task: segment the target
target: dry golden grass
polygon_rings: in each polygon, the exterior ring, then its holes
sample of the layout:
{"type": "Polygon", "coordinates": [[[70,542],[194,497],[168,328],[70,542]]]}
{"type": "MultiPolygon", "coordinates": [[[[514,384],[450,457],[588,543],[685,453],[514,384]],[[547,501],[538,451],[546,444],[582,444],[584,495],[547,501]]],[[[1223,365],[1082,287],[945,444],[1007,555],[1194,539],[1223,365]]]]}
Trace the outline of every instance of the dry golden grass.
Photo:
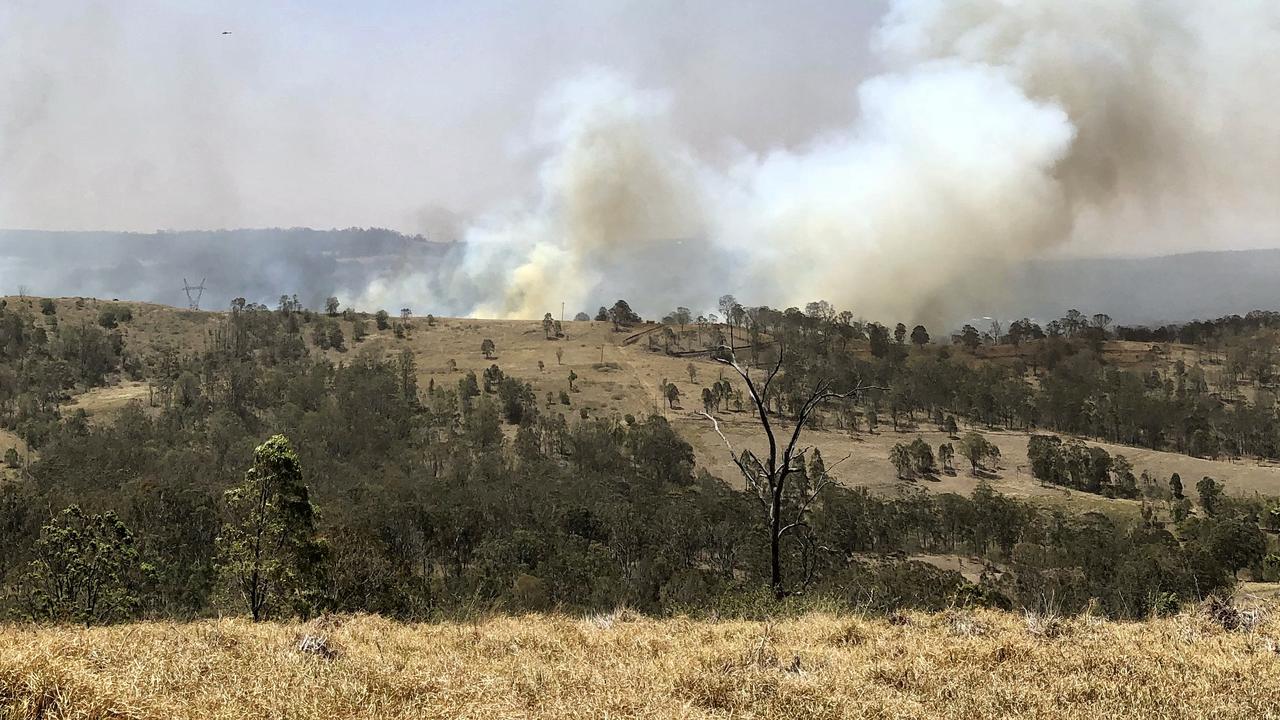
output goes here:
{"type": "Polygon", "coordinates": [[[1087,619],[1029,622],[1021,615],[982,611],[906,615],[906,623],[819,614],[774,622],[655,620],[621,614],[585,619],[547,616],[505,617],[470,623],[407,625],[369,616],[327,619],[309,624],[252,624],[243,620],[212,620],[186,624],[146,623],[97,629],[0,627],[0,718],[1185,718],[1280,718],[1280,624],[1269,620],[1249,631],[1227,632],[1197,614],[1143,623],[1119,624],[1087,619]],[[299,652],[299,639],[307,633],[323,637],[336,657],[299,652]]]}

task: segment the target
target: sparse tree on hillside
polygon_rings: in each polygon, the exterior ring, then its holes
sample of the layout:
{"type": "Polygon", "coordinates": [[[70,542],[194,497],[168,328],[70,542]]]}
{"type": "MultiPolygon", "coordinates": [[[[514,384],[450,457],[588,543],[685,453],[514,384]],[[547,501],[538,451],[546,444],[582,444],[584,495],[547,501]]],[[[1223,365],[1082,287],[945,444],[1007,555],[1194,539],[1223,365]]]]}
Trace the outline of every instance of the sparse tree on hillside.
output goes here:
{"type": "Polygon", "coordinates": [[[328,343],[331,348],[345,353],[345,336],[341,325],[337,322],[332,322],[329,326],[327,331],[328,339],[328,343]]]}
{"type": "Polygon", "coordinates": [[[625,300],[619,299],[612,308],[607,311],[608,319],[612,321],[614,326],[615,331],[619,330],[623,327],[630,326],[641,322],[641,318],[633,311],[625,300]]]}
{"type": "Polygon", "coordinates": [[[1063,319],[1062,324],[1068,337],[1073,337],[1086,327],[1087,324],[1083,314],[1078,310],[1071,308],[1063,319]]]}
{"type": "Polygon", "coordinates": [[[689,376],[690,382],[695,382],[697,375],[697,367],[693,363],[689,363],[686,368],[686,371],[689,376]]]}
{"type": "Polygon", "coordinates": [[[568,375],[568,382],[570,391],[572,392],[576,391],[574,383],[578,378],[577,374],[571,369],[568,375]]]}
{"type": "Polygon", "coordinates": [[[939,445],[937,456],[942,465],[945,472],[950,473],[954,472],[954,446],[950,443],[944,443],[939,445]]]}
{"type": "Polygon", "coordinates": [[[336,317],[339,313],[339,302],[338,298],[334,296],[329,296],[325,302],[325,313],[331,317],[336,317]]]}
{"type": "Polygon", "coordinates": [[[931,447],[921,438],[917,437],[908,447],[913,469],[919,474],[928,477],[936,473],[935,458],[931,447]]]}
{"type": "Polygon", "coordinates": [[[867,327],[871,354],[875,357],[880,358],[887,357],[890,351],[889,334],[888,329],[879,323],[870,323],[867,327]]]}
{"type": "Polygon", "coordinates": [[[376,312],[374,317],[376,326],[379,331],[386,331],[390,326],[390,317],[388,311],[381,309],[376,312]]]}
{"type": "Polygon", "coordinates": [[[919,347],[923,347],[929,343],[930,337],[926,328],[922,325],[918,325],[913,328],[910,336],[911,342],[919,347]]]}
{"type": "Polygon", "coordinates": [[[1211,551],[1217,560],[1235,576],[1241,568],[1249,567],[1261,561],[1266,554],[1267,546],[1266,536],[1254,521],[1240,518],[1230,518],[1219,522],[1211,529],[1209,541],[1211,551]]]}
{"type": "Polygon", "coordinates": [[[996,462],[1000,456],[1000,452],[998,448],[979,433],[975,432],[968,432],[959,442],[958,453],[970,462],[972,475],[977,476],[982,468],[984,462],[996,462]]]}
{"type": "Polygon", "coordinates": [[[315,574],[323,557],[323,548],[315,536],[314,513],[302,475],[298,458],[285,436],[276,435],[259,446],[254,452],[254,466],[246,473],[244,482],[225,494],[229,516],[217,541],[220,556],[219,565],[232,590],[240,596],[255,622],[266,618],[285,608],[305,616],[314,609],[315,574]]]}
{"type": "MultiPolygon", "coordinates": [[[[728,324],[734,308],[739,305],[736,299],[732,294],[726,294],[719,297],[718,306],[724,319],[728,324]]],[[[730,335],[729,346],[733,347],[733,327],[730,323],[729,327],[730,335]]]]}
{"type": "Polygon", "coordinates": [[[997,319],[993,319],[990,324],[989,329],[989,334],[991,338],[992,344],[1000,345],[1004,336],[1002,323],[997,319]]]}
{"type": "Polygon", "coordinates": [[[487,359],[492,359],[495,351],[496,347],[492,339],[486,338],[481,342],[480,350],[483,356],[487,359]]]}
{"type": "Polygon", "coordinates": [[[591,317],[585,312],[578,312],[574,317],[574,321],[581,322],[586,321],[590,321],[591,317]]]}
{"type": "Polygon", "coordinates": [[[907,327],[902,323],[897,323],[893,334],[895,343],[899,345],[903,345],[907,336],[907,327]]]}
{"type": "Polygon", "coordinates": [[[675,311],[672,315],[673,320],[680,325],[681,333],[683,334],[685,327],[691,320],[692,314],[689,308],[685,307],[677,307],[675,311]]]}
{"type": "Polygon", "coordinates": [[[554,327],[554,320],[551,313],[547,312],[542,320],[542,327],[544,331],[544,337],[549,340],[551,338],[554,327]]]}
{"type": "Polygon", "coordinates": [[[555,352],[557,360],[558,365],[562,364],[562,360],[564,352],[562,347],[557,347],[555,352]]]}
{"type": "Polygon", "coordinates": [[[961,333],[961,342],[963,346],[971,350],[976,349],[981,343],[981,337],[978,331],[971,325],[967,324],[963,326],[961,333]]]}
{"type": "Polygon", "coordinates": [[[680,400],[681,393],[678,387],[673,383],[665,383],[664,394],[670,408],[674,409],[676,403],[680,400]]]}
{"type": "Polygon", "coordinates": [[[840,392],[833,390],[831,381],[823,379],[797,397],[794,425],[779,439],[767,406],[771,386],[782,368],[785,351],[780,345],[777,362],[758,386],[748,369],[739,364],[731,348],[722,348],[713,358],[734,370],[745,384],[768,444],[768,454],[763,459],[748,450],[736,454],[713,415],[706,415],[725,444],[733,461],[742,474],[749,490],[757,497],[768,524],[770,540],[770,585],[775,598],[782,599],[788,594],[783,573],[781,547],[783,538],[791,532],[812,532],[807,521],[810,507],[830,481],[828,474],[800,497],[787,502],[789,481],[794,473],[803,468],[807,448],[800,447],[799,443],[803,430],[817,411],[829,401],[852,398],[866,389],[860,383],[850,390],[840,392]]]}
{"type": "Polygon", "coordinates": [[[947,415],[945,422],[945,431],[950,438],[956,438],[958,431],[958,425],[954,415],[947,415]]]}
{"type": "Polygon", "coordinates": [[[1184,487],[1180,475],[1176,472],[1171,475],[1169,485],[1171,494],[1174,499],[1182,499],[1184,496],[1184,487]]]}
{"type": "Polygon", "coordinates": [[[895,468],[899,479],[913,479],[914,475],[912,471],[912,460],[910,451],[907,444],[899,442],[892,447],[889,454],[889,459],[895,468]]]}
{"type": "Polygon", "coordinates": [[[1206,514],[1211,517],[1215,516],[1217,512],[1223,492],[1222,486],[1209,476],[1204,476],[1201,480],[1197,482],[1196,488],[1199,496],[1200,503],[1206,514]]]}
{"type": "Polygon", "coordinates": [[[594,319],[596,321],[608,321],[610,318],[608,309],[601,305],[594,319]]]}

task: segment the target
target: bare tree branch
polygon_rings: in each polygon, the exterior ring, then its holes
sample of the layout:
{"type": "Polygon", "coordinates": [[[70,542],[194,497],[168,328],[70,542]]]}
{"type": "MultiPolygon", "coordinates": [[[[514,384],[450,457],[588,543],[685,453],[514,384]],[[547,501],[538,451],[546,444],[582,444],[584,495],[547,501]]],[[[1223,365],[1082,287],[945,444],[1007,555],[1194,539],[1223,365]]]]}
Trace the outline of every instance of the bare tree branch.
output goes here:
{"type": "Polygon", "coordinates": [[[768,476],[758,459],[748,451],[744,453],[749,459],[755,462],[758,470],[754,474],[744,465],[742,460],[734,450],[730,442],[721,430],[717,418],[705,412],[700,414],[712,421],[714,430],[724,443],[729,452],[730,458],[743,475],[744,479],[763,506],[767,507],[766,501],[767,493],[763,490],[759,479],[768,476]]]}

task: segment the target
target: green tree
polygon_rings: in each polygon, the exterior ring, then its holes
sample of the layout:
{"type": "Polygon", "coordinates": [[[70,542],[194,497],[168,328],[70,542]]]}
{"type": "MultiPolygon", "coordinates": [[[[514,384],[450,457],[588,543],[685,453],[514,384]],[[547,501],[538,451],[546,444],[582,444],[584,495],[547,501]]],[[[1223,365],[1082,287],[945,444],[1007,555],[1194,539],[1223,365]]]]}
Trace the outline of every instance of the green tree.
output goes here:
{"type": "Polygon", "coordinates": [[[692,319],[692,312],[689,308],[681,306],[676,308],[671,317],[676,323],[680,325],[682,335],[684,333],[685,327],[692,319]]]}
{"type": "Polygon", "coordinates": [[[918,437],[910,444],[909,449],[912,465],[915,471],[921,475],[926,476],[933,476],[936,472],[936,461],[931,447],[922,438],[918,437]]]}
{"type": "Polygon", "coordinates": [[[1218,522],[1210,532],[1209,545],[1216,559],[1235,576],[1241,568],[1248,567],[1260,561],[1266,553],[1267,546],[1266,539],[1260,528],[1253,522],[1238,517],[1218,522]]]}
{"type": "Polygon", "coordinates": [[[994,462],[1000,458],[1000,449],[977,432],[970,432],[960,439],[958,453],[970,462],[972,472],[976,477],[984,462],[994,462]]]}
{"type": "Polygon", "coordinates": [[[894,466],[897,472],[897,477],[901,479],[910,479],[914,477],[912,470],[912,458],[910,450],[907,444],[899,442],[895,444],[891,449],[889,455],[889,460],[894,466]]]}
{"type": "Polygon", "coordinates": [[[958,433],[958,425],[954,415],[948,415],[945,420],[945,431],[950,438],[955,438],[958,433]]]}
{"type": "Polygon", "coordinates": [[[493,339],[486,338],[482,340],[480,348],[482,355],[487,359],[492,359],[496,348],[493,339]]]}
{"type": "Polygon", "coordinates": [[[669,407],[674,409],[675,403],[679,401],[681,393],[678,387],[673,383],[666,383],[664,389],[664,396],[668,403],[669,407]]]}
{"type": "Polygon", "coordinates": [[[384,309],[381,309],[376,312],[374,317],[376,326],[379,331],[387,330],[390,326],[390,317],[388,312],[384,309]]]}
{"type": "Polygon", "coordinates": [[[1216,515],[1223,492],[1222,486],[1209,476],[1204,476],[1201,480],[1197,482],[1196,488],[1199,497],[1200,503],[1206,514],[1211,517],[1216,515]]]}
{"type": "Polygon", "coordinates": [[[1182,499],[1184,496],[1184,489],[1182,480],[1179,474],[1175,472],[1172,475],[1170,479],[1169,485],[1172,496],[1175,499],[1182,499]]]}
{"type": "Polygon", "coordinates": [[[944,471],[950,473],[954,473],[954,458],[955,454],[954,447],[951,443],[944,443],[939,445],[937,454],[938,460],[942,465],[944,471]]]}
{"type": "Polygon", "coordinates": [[[285,611],[307,616],[316,608],[318,591],[316,578],[324,557],[324,551],[314,528],[315,511],[309,499],[299,460],[287,438],[276,434],[254,450],[254,466],[246,472],[243,483],[225,493],[228,517],[217,540],[220,571],[231,590],[239,596],[255,622],[285,611]]]}
{"type": "Polygon", "coordinates": [[[62,510],[54,521],[42,527],[40,536],[34,544],[34,555],[22,584],[27,612],[34,619],[92,624],[116,621],[129,617],[139,605],[134,588],[139,569],[133,534],[113,512],[89,516],[77,505],[62,510]]]}
{"type": "Polygon", "coordinates": [[[640,323],[642,320],[631,308],[625,300],[619,299],[607,312],[607,318],[613,322],[615,331],[625,327],[640,323]]]}
{"type": "Polygon", "coordinates": [[[329,296],[325,302],[325,313],[331,317],[336,317],[339,313],[339,302],[338,298],[334,296],[329,296]]]}
{"type": "Polygon", "coordinates": [[[926,328],[922,325],[918,325],[913,328],[910,337],[912,343],[920,347],[927,345],[930,341],[930,336],[926,328]]]}

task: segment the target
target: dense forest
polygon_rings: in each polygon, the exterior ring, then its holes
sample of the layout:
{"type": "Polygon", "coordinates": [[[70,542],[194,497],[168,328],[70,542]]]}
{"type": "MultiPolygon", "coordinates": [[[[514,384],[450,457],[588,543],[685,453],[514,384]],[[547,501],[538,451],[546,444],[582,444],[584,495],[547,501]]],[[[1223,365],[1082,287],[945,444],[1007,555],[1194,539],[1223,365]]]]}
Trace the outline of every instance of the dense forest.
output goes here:
{"type": "MultiPolygon", "coordinates": [[[[132,316],[126,304],[103,304],[95,322],[60,321],[61,301],[17,302],[0,309],[0,421],[39,452],[11,481],[0,481],[0,577],[5,611],[17,617],[82,623],[237,612],[264,618],[350,610],[422,619],[487,609],[608,609],[624,604],[648,612],[756,613],[774,608],[767,586],[769,539],[761,509],[738,478],[718,478],[695,466],[693,449],[662,416],[577,417],[556,397],[541,398],[496,363],[480,375],[459,372],[456,384],[419,386],[413,352],[349,336],[365,323],[405,333],[429,331],[408,317],[330,312],[313,312],[284,297],[278,309],[236,301],[199,348],[160,347],[138,356],[122,338],[132,316]],[[59,407],[74,389],[99,385],[110,375],[149,380],[155,389],[148,405],[134,403],[102,423],[59,407]],[[322,347],[346,349],[341,363],[318,351],[322,347]]],[[[1242,569],[1261,579],[1280,573],[1280,557],[1268,553],[1270,516],[1265,500],[1229,499],[1211,488],[1173,522],[1098,512],[1072,513],[1002,496],[984,484],[968,498],[907,487],[888,497],[830,482],[826,461],[816,452],[799,460],[782,501],[805,518],[783,543],[788,600],[885,609],[980,604],[1074,612],[1091,607],[1120,618],[1170,612],[1184,601],[1229,589],[1242,569]],[[979,557],[983,568],[978,581],[910,557],[924,553],[979,557]]],[[[765,407],[780,421],[798,416],[804,391],[818,381],[875,386],[859,398],[825,404],[809,425],[848,428],[878,421],[1042,428],[1193,452],[1209,441],[1244,452],[1275,453],[1274,409],[1213,398],[1191,368],[1156,378],[1108,367],[1096,351],[1097,336],[1080,327],[1046,332],[1034,369],[971,361],[965,346],[934,345],[921,333],[858,323],[824,308],[782,311],[729,305],[729,324],[706,323],[707,334],[730,335],[743,356],[781,369],[765,407]],[[870,343],[869,357],[850,351],[859,338],[870,343]],[[1243,422],[1240,413],[1267,419],[1261,426],[1243,422]]],[[[1047,481],[1088,483],[1058,443],[1041,466],[1047,481]]],[[[639,318],[614,316],[620,329],[639,318]]]]}

